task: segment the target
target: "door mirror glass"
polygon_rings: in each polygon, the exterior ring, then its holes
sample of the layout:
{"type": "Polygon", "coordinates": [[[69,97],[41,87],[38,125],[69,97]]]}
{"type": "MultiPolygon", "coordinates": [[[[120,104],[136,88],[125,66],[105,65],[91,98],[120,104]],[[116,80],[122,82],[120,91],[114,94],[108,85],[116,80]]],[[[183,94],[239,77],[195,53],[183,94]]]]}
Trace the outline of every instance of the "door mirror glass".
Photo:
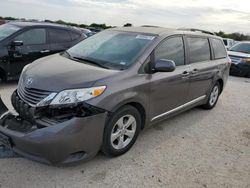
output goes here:
{"type": "Polygon", "coordinates": [[[12,47],[18,46],[22,46],[23,45],[23,41],[12,41],[11,44],[12,47]]]}
{"type": "Polygon", "coordinates": [[[154,72],[173,72],[175,70],[176,66],[175,67],[175,62],[171,60],[161,59],[159,60],[157,60],[154,67],[154,72]]]}

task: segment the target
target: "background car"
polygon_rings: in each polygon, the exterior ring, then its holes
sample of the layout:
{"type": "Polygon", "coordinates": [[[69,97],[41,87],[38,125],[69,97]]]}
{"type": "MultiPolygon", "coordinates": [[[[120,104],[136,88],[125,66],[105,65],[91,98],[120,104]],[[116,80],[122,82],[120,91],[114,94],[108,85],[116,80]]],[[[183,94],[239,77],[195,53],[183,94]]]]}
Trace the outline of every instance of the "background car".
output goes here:
{"type": "Polygon", "coordinates": [[[82,28],[77,28],[85,35],[87,36],[85,37],[89,37],[94,35],[95,34],[97,33],[95,32],[94,32],[88,29],[82,28]]]}
{"type": "Polygon", "coordinates": [[[0,26],[0,78],[4,80],[14,80],[18,78],[24,66],[28,64],[41,57],[60,52],[65,50],[71,47],[86,38],[79,30],[68,26],[58,25],[57,24],[34,22],[10,22],[0,26]]]}
{"type": "Polygon", "coordinates": [[[240,42],[236,44],[232,47],[230,49],[228,52],[230,59],[231,57],[232,63],[230,71],[230,74],[235,76],[239,76],[246,77],[250,78],[250,41],[246,42],[240,42]]]}
{"type": "Polygon", "coordinates": [[[226,49],[228,49],[234,45],[235,43],[236,42],[232,39],[227,38],[223,38],[223,41],[225,45],[226,49]]]}

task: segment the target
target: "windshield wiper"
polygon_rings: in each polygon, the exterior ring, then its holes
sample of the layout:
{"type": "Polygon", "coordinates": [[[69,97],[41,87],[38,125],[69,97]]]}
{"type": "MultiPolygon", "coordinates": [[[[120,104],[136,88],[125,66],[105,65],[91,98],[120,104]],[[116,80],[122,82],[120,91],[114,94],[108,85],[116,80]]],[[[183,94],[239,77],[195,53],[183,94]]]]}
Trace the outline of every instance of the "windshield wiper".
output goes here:
{"type": "Polygon", "coordinates": [[[242,51],[238,50],[239,51],[235,50],[228,50],[234,52],[239,52],[248,54],[250,53],[246,51],[242,51]]]}
{"type": "Polygon", "coordinates": [[[71,56],[67,50],[63,52],[65,53],[63,54],[66,54],[70,59],[71,57],[71,56]]]}
{"type": "Polygon", "coordinates": [[[71,57],[74,59],[86,62],[92,64],[93,64],[102,68],[109,69],[110,69],[110,68],[104,65],[103,64],[89,59],[81,57],[71,57]]]}
{"type": "Polygon", "coordinates": [[[238,51],[244,53],[249,54],[249,52],[245,51],[238,51]]]}

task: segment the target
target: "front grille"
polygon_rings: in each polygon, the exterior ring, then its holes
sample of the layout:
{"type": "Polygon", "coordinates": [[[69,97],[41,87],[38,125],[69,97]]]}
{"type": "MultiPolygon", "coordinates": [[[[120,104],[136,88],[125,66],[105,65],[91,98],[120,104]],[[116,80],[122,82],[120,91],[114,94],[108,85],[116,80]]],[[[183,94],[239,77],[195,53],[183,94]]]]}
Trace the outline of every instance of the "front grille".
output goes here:
{"type": "Polygon", "coordinates": [[[14,91],[11,98],[11,101],[14,108],[19,115],[18,117],[21,117],[21,120],[26,121],[33,125],[37,126],[37,128],[41,128],[58,123],[59,122],[63,122],[59,120],[50,120],[49,122],[49,118],[43,117],[42,117],[43,115],[40,110],[39,110],[35,107],[33,107],[28,104],[21,99],[17,93],[17,91],[14,91]]]}
{"type": "Polygon", "coordinates": [[[31,88],[26,88],[21,80],[20,81],[18,87],[17,92],[20,98],[25,102],[32,106],[34,106],[50,94],[52,92],[43,90],[31,88]]]}
{"type": "Polygon", "coordinates": [[[11,97],[11,101],[14,108],[19,115],[27,120],[32,121],[34,119],[35,113],[35,107],[32,107],[26,103],[18,96],[17,91],[14,91],[11,97]]]}
{"type": "Polygon", "coordinates": [[[229,56],[233,63],[237,63],[241,62],[242,58],[237,56],[233,56],[229,55],[229,56]]]}

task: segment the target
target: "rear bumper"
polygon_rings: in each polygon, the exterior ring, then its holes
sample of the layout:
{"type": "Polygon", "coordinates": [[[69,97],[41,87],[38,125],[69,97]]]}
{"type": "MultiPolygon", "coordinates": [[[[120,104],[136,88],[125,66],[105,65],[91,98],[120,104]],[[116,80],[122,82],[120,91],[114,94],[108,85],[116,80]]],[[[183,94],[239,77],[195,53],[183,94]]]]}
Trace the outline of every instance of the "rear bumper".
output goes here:
{"type": "MultiPolygon", "coordinates": [[[[20,131],[17,126],[25,126],[24,121],[20,117],[14,116],[10,113],[2,115],[0,123],[0,134],[8,137],[11,144],[12,149],[17,153],[26,157],[33,160],[39,161],[45,163],[59,164],[63,164],[75,162],[89,159],[96,155],[100,149],[102,142],[104,126],[107,115],[107,111],[99,114],[87,117],[77,118],[75,117],[67,121],[50,126],[38,129],[39,128],[31,129],[28,131],[20,131]]],[[[4,104],[1,104],[1,98],[0,100],[0,108],[4,108],[4,104]]]]}

